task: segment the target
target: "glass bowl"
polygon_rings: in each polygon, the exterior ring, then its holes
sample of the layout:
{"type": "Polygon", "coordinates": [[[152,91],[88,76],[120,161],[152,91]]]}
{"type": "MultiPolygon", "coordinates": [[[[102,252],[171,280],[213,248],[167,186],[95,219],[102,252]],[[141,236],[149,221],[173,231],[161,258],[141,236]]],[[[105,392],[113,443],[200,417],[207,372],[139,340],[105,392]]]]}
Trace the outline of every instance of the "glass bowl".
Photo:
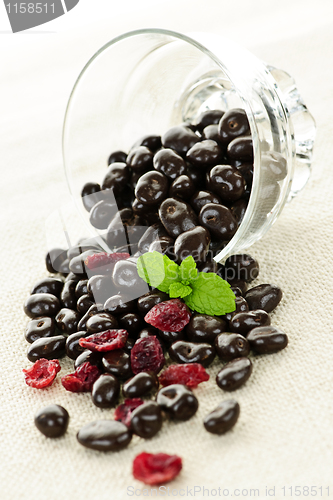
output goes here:
{"type": "Polygon", "coordinates": [[[302,189],[309,178],[315,133],[315,122],[305,105],[292,78],[283,71],[267,65],[252,54],[229,40],[215,34],[203,33],[182,34],[160,29],[144,29],[124,34],[110,41],[91,58],[78,77],[68,102],[63,131],[63,151],[65,170],[69,188],[77,209],[90,236],[98,239],[104,249],[110,252],[102,233],[90,225],[88,212],[83,207],[81,196],[82,187],[87,182],[101,182],[106,172],[108,155],[115,150],[129,151],[136,139],[147,134],[162,134],[170,128],[183,122],[192,122],[204,111],[211,109],[229,110],[238,106],[246,111],[250,125],[254,151],[254,178],[246,213],[235,235],[214,258],[219,263],[229,255],[243,252],[264,235],[276,220],[286,203],[302,189]]]}

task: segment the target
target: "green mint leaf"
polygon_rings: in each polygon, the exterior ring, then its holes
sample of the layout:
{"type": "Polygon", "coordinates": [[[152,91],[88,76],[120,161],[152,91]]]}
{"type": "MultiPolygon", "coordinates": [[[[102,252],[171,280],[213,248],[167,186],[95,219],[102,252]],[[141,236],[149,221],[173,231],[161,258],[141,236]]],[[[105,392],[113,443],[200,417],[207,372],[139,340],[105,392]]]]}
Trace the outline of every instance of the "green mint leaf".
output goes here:
{"type": "Polygon", "coordinates": [[[193,280],[197,278],[198,271],[197,270],[196,264],[193,257],[189,256],[183,260],[180,265],[180,275],[182,283],[186,285],[189,285],[192,281],[193,280]]]}
{"type": "Polygon", "coordinates": [[[236,309],[235,302],[235,296],[228,283],[215,273],[201,273],[198,273],[197,279],[191,282],[192,293],[184,298],[186,305],[191,309],[203,314],[220,316],[234,311],[236,309]]]}
{"type": "Polygon", "coordinates": [[[148,252],[141,256],[139,258],[137,262],[137,268],[139,276],[147,283],[163,292],[168,292],[171,284],[180,280],[179,273],[179,267],[176,263],[172,261],[166,256],[156,251],[152,252],[148,252]]]}
{"type": "Polygon", "coordinates": [[[165,276],[163,257],[159,252],[152,252],[150,253],[145,253],[144,255],[140,256],[137,262],[137,270],[139,275],[144,281],[153,286],[157,286],[152,283],[161,283],[165,276]]]}
{"type": "Polygon", "coordinates": [[[163,259],[165,272],[165,276],[163,281],[161,282],[159,286],[156,286],[160,291],[168,293],[171,284],[175,282],[179,282],[180,280],[179,270],[179,266],[165,255],[163,255],[163,259]]]}
{"type": "Polygon", "coordinates": [[[169,290],[169,294],[170,298],[179,298],[177,297],[183,298],[187,296],[192,293],[192,288],[183,284],[179,282],[175,282],[170,285],[169,290]]]}

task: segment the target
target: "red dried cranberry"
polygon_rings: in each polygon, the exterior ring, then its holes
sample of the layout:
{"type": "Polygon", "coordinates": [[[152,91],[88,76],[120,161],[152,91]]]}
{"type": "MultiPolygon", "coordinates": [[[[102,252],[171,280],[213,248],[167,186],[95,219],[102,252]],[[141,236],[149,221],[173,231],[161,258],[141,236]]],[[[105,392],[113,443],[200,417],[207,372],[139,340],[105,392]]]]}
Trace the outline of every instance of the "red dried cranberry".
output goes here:
{"type": "Polygon", "coordinates": [[[105,252],[101,252],[91,255],[87,256],[84,262],[87,268],[90,270],[105,266],[110,264],[114,264],[118,261],[128,259],[131,255],[127,253],[119,253],[115,252],[110,254],[105,252]]]}
{"type": "Polygon", "coordinates": [[[100,370],[96,366],[92,365],[87,361],[81,365],[76,369],[74,373],[65,376],[61,378],[62,384],[66,390],[73,392],[90,392],[95,381],[99,378],[100,374],[100,370]]]}
{"type": "Polygon", "coordinates": [[[131,351],[131,365],[133,373],[136,374],[142,372],[151,371],[157,373],[161,370],[165,363],[165,359],[163,353],[161,345],[156,336],[147,336],[149,337],[144,337],[137,340],[131,351]]]}
{"type": "Polygon", "coordinates": [[[128,427],[130,426],[131,422],[131,415],[134,410],[145,402],[142,399],[138,398],[133,398],[131,399],[125,399],[123,404],[120,404],[116,409],[114,415],[114,419],[118,421],[120,421],[128,427]]]}
{"type": "Polygon", "coordinates": [[[145,321],[155,327],[163,331],[179,332],[190,322],[190,312],[187,306],[179,299],[172,299],[156,305],[145,315],[145,321]]]}
{"type": "Polygon", "coordinates": [[[152,454],[144,452],[136,457],[133,462],[133,474],[134,478],[140,480],[146,484],[153,485],[163,484],[172,480],[179,474],[182,468],[182,459],[176,455],[170,455],[163,453],[152,454]]]}
{"type": "Polygon", "coordinates": [[[34,388],[41,389],[51,386],[57,374],[61,369],[59,361],[56,359],[52,360],[48,360],[44,358],[41,358],[34,363],[31,367],[27,369],[23,369],[23,373],[25,374],[25,380],[26,384],[34,388]]]}
{"type": "Polygon", "coordinates": [[[99,333],[93,334],[85,338],[81,338],[79,341],[80,346],[91,351],[104,352],[110,351],[123,348],[126,344],[128,336],[128,331],[121,329],[116,329],[112,330],[108,330],[99,333]]]}
{"type": "Polygon", "coordinates": [[[208,381],[210,377],[203,366],[197,362],[192,364],[170,365],[159,377],[160,383],[164,386],[168,386],[174,384],[182,384],[192,388],[196,388],[201,382],[208,381]]]}

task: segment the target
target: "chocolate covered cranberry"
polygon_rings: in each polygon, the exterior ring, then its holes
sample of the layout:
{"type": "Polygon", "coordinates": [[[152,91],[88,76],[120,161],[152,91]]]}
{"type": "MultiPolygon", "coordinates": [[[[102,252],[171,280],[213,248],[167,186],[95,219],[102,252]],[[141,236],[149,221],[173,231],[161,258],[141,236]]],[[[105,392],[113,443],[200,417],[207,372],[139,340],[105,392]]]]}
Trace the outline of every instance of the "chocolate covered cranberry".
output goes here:
{"type": "Polygon", "coordinates": [[[107,229],[107,234],[106,239],[107,243],[111,249],[113,248],[126,246],[128,242],[126,229],[128,225],[133,218],[133,211],[129,208],[125,208],[118,211],[110,223],[107,229]]]}
{"type": "Polygon", "coordinates": [[[111,314],[117,315],[121,314],[125,314],[134,310],[136,305],[135,301],[129,296],[124,293],[120,293],[110,297],[104,304],[103,309],[111,314]]]}
{"type": "Polygon", "coordinates": [[[205,173],[205,169],[195,167],[188,162],[187,161],[187,166],[186,175],[190,178],[197,189],[202,189],[203,186],[205,186],[205,178],[206,174],[205,173]]]}
{"type": "MultiPolygon", "coordinates": [[[[226,261],[224,265],[225,265],[226,278],[243,280],[249,282],[253,280],[258,277],[259,273],[259,264],[256,259],[247,254],[239,254],[230,256],[226,261]]],[[[260,310],[260,307],[256,308],[260,310]]]]}
{"type": "Polygon", "coordinates": [[[86,272],[87,268],[85,262],[86,258],[95,254],[99,252],[101,250],[89,249],[85,251],[76,255],[70,259],[69,266],[70,271],[79,276],[79,279],[85,279],[87,275],[86,272]]]}
{"type": "Polygon", "coordinates": [[[133,215],[133,217],[129,220],[125,226],[125,231],[127,240],[129,243],[129,252],[135,253],[138,243],[145,232],[147,226],[146,221],[144,217],[140,216],[133,215]]]}
{"type": "Polygon", "coordinates": [[[82,280],[80,280],[77,284],[75,288],[75,295],[77,299],[81,297],[83,295],[85,295],[89,293],[87,288],[88,280],[86,279],[82,280]]]}
{"type": "Polygon", "coordinates": [[[65,351],[66,337],[62,335],[58,335],[53,337],[45,338],[40,338],[34,341],[28,348],[27,353],[27,357],[29,361],[34,362],[40,359],[44,358],[49,360],[61,358],[65,355],[65,351]]]}
{"type": "Polygon", "coordinates": [[[159,406],[174,419],[185,421],[191,418],[197,411],[199,404],[197,399],[191,390],[184,385],[178,384],[173,384],[163,388],[158,392],[156,400],[159,406]]]}
{"type": "Polygon", "coordinates": [[[253,180],[253,175],[254,169],[253,162],[235,161],[234,160],[234,165],[244,178],[247,186],[247,189],[251,188],[253,180]]]}
{"type": "Polygon", "coordinates": [[[209,203],[203,207],[199,214],[199,220],[200,224],[206,228],[212,235],[220,241],[226,241],[231,239],[237,230],[238,228],[236,219],[233,216],[231,212],[226,206],[213,203],[209,203]]]}
{"type": "Polygon", "coordinates": [[[162,427],[163,421],[161,409],[157,402],[149,401],[134,409],[131,415],[131,421],[130,428],[134,434],[146,439],[152,438],[154,436],[159,432],[162,427]]]}
{"type": "Polygon", "coordinates": [[[102,304],[98,303],[99,304],[93,304],[88,310],[82,317],[79,322],[77,327],[79,332],[80,331],[86,331],[86,324],[89,318],[96,314],[103,311],[103,307],[102,304]]]}
{"type": "Polygon", "coordinates": [[[227,151],[227,155],[231,160],[249,161],[253,160],[253,146],[252,137],[248,136],[243,137],[238,137],[234,139],[228,144],[227,151]]]}
{"type": "Polygon", "coordinates": [[[251,289],[246,292],[245,297],[248,303],[251,310],[261,309],[269,313],[274,310],[277,305],[278,305],[282,298],[282,290],[278,286],[270,284],[261,284],[251,289]]]}
{"type": "Polygon", "coordinates": [[[230,210],[235,219],[236,219],[238,226],[242,223],[245,213],[247,209],[247,201],[244,199],[240,199],[235,202],[230,206],[230,210]]]}
{"type": "Polygon", "coordinates": [[[51,294],[47,293],[37,293],[29,296],[24,305],[24,311],[26,315],[32,318],[43,316],[48,316],[52,317],[56,315],[60,309],[60,303],[57,297],[51,294]]]}
{"type": "Polygon", "coordinates": [[[178,363],[199,363],[205,367],[209,366],[213,361],[215,357],[216,352],[214,347],[207,343],[195,343],[184,341],[177,341],[171,345],[168,352],[172,360],[178,363]]]}
{"type": "Polygon", "coordinates": [[[87,286],[88,293],[94,298],[95,302],[104,303],[107,299],[115,294],[117,290],[110,275],[96,275],[91,277],[88,281],[87,286]]]}
{"type": "Polygon", "coordinates": [[[254,328],[262,326],[266,326],[270,325],[270,318],[267,312],[263,310],[254,310],[247,312],[239,313],[232,317],[229,324],[230,330],[232,331],[246,336],[248,332],[254,328]]]}
{"type": "Polygon", "coordinates": [[[145,315],[156,305],[167,300],[168,300],[169,296],[165,293],[157,290],[153,292],[149,292],[138,298],[137,307],[140,313],[144,315],[145,315]]]}
{"type": "Polygon", "coordinates": [[[139,276],[137,271],[137,267],[135,263],[127,260],[122,260],[115,264],[112,276],[114,284],[119,290],[127,293],[130,297],[135,298],[147,292],[148,290],[148,286],[139,276]]]}
{"type": "Polygon", "coordinates": [[[149,252],[157,251],[158,252],[166,255],[172,258],[173,257],[173,247],[174,241],[171,237],[167,236],[169,237],[164,237],[151,243],[150,247],[149,248],[149,252]]]}
{"type": "Polygon", "coordinates": [[[90,212],[89,220],[92,226],[98,229],[106,229],[117,212],[119,210],[115,201],[110,199],[104,199],[95,204],[92,208],[90,212]]]}
{"type": "Polygon", "coordinates": [[[130,169],[126,163],[116,162],[110,165],[104,178],[102,184],[102,190],[112,189],[115,194],[120,193],[129,181],[130,177],[130,169]]]}
{"type": "Polygon", "coordinates": [[[126,163],[127,155],[124,151],[118,150],[111,153],[108,159],[108,165],[110,165],[117,162],[118,163],[126,163]]]}
{"type": "Polygon", "coordinates": [[[62,333],[67,334],[71,334],[77,331],[78,322],[81,318],[81,316],[78,312],[68,308],[62,308],[58,313],[55,318],[56,326],[62,333]]]}
{"type": "Polygon", "coordinates": [[[247,357],[250,352],[250,347],[249,343],[246,338],[239,334],[233,333],[223,332],[216,337],[215,342],[216,353],[221,360],[226,362],[230,361],[235,358],[243,357],[247,357]]]}
{"type": "Polygon", "coordinates": [[[31,295],[38,293],[48,293],[52,295],[54,295],[59,298],[64,284],[61,280],[55,278],[51,278],[47,277],[49,278],[44,278],[35,283],[31,290],[31,295]]]}
{"type": "Polygon", "coordinates": [[[215,110],[209,110],[202,112],[195,123],[197,130],[201,131],[206,127],[213,124],[217,125],[221,119],[224,114],[224,111],[217,109],[213,109],[215,110]]]}
{"type": "Polygon", "coordinates": [[[69,420],[69,415],[66,409],[59,405],[53,404],[40,409],[35,413],[34,420],[35,425],[40,432],[47,437],[51,438],[55,438],[63,436],[66,432],[68,426],[69,420]]]}
{"type": "Polygon", "coordinates": [[[234,359],[225,365],[219,372],[216,377],[216,382],[219,387],[224,390],[229,392],[237,389],[243,385],[249,378],[252,372],[252,363],[250,359],[245,357],[234,359]]]}
{"type": "MultiPolygon", "coordinates": [[[[75,245],[70,247],[67,252],[69,260],[71,260],[75,257],[77,257],[88,250],[95,250],[96,252],[101,251],[101,247],[92,239],[93,240],[84,240],[79,242],[75,245]]],[[[71,271],[71,273],[74,273],[74,277],[72,275],[67,278],[70,280],[74,280],[75,276],[78,277],[75,275],[75,271],[71,271]]],[[[68,279],[66,278],[65,282],[68,279]]],[[[78,278],[78,280],[80,279],[82,278],[78,278]]]]}
{"type": "Polygon", "coordinates": [[[162,237],[167,236],[167,233],[164,227],[161,223],[157,223],[146,229],[146,230],[139,241],[138,246],[138,250],[144,253],[149,251],[149,247],[151,244],[153,242],[160,239],[162,237]]]}
{"type": "Polygon", "coordinates": [[[77,310],[80,314],[80,316],[84,315],[90,308],[94,303],[93,297],[89,294],[85,294],[80,297],[77,302],[77,310]]]}
{"type": "Polygon", "coordinates": [[[211,433],[220,435],[225,433],[231,429],[236,423],[239,417],[240,411],[240,407],[238,403],[234,400],[226,400],[219,404],[216,409],[207,415],[204,420],[204,426],[207,431],[211,433]]]}
{"type": "Polygon", "coordinates": [[[208,191],[197,191],[190,201],[190,204],[193,208],[197,214],[199,214],[202,208],[207,204],[212,203],[217,204],[221,204],[221,200],[213,193],[208,191]]]}
{"type": "Polygon", "coordinates": [[[118,319],[120,327],[126,330],[130,336],[137,336],[143,326],[143,321],[142,317],[138,314],[134,313],[128,313],[118,317],[118,319]]]}
{"type": "Polygon", "coordinates": [[[189,176],[185,175],[181,175],[173,181],[170,187],[169,194],[170,197],[178,197],[185,200],[189,200],[196,190],[196,188],[192,180],[189,176]]]}
{"type": "Polygon", "coordinates": [[[211,240],[209,232],[204,227],[198,226],[179,235],[176,239],[174,245],[174,253],[179,263],[185,259],[189,256],[192,256],[196,262],[204,261],[208,251],[209,245],[211,240]]]}
{"type": "Polygon", "coordinates": [[[174,180],[186,172],[186,164],[184,160],[181,156],[171,149],[162,149],[156,153],[154,157],[154,168],[169,178],[174,180]]]}
{"type": "Polygon", "coordinates": [[[158,388],[159,384],[157,376],[152,372],[140,372],[130,379],[124,382],[122,390],[123,394],[125,398],[138,398],[146,395],[153,390],[158,388]]]}
{"type": "Polygon", "coordinates": [[[133,148],[141,146],[143,146],[147,147],[150,151],[154,152],[161,148],[162,145],[161,140],[161,136],[152,134],[149,134],[142,137],[137,141],[133,147],[133,148]]]}
{"type": "Polygon", "coordinates": [[[163,201],[159,209],[160,220],[168,233],[172,238],[176,238],[182,233],[197,226],[197,217],[190,205],[183,201],[172,198],[168,198],[163,201]]]}
{"type": "Polygon", "coordinates": [[[246,113],[243,109],[238,108],[234,108],[226,112],[222,117],[219,123],[219,137],[222,144],[226,146],[234,139],[238,137],[250,134],[250,128],[248,120],[246,113]]]}
{"type": "MultiPolygon", "coordinates": [[[[132,204],[132,206],[133,214],[143,216],[147,222],[147,224],[153,224],[158,223],[160,222],[158,217],[157,210],[157,206],[146,205],[142,203],[142,202],[135,198],[132,204]]],[[[135,189],[135,186],[132,188],[135,189]]]]}
{"type": "Polygon", "coordinates": [[[248,333],[247,338],[250,344],[251,348],[256,352],[262,354],[269,354],[277,352],[283,349],[287,346],[288,342],[288,338],[286,334],[280,330],[272,326],[265,326],[261,327],[257,327],[253,329],[248,333]]]}
{"type": "MultiPolygon", "coordinates": [[[[115,193],[115,198],[117,205],[119,209],[124,208],[130,208],[135,198],[133,189],[130,184],[130,180],[129,182],[120,193],[115,193]]],[[[107,195],[111,192],[110,191],[106,191],[106,195],[107,195]]]]}
{"type": "Polygon", "coordinates": [[[45,259],[45,263],[47,270],[51,273],[55,273],[59,272],[62,267],[62,266],[67,260],[67,251],[63,249],[59,248],[53,248],[46,254],[45,259]]]}
{"type": "Polygon", "coordinates": [[[90,334],[95,333],[101,332],[118,328],[118,322],[114,316],[105,312],[101,312],[96,314],[89,318],[86,324],[86,329],[90,334]]]}
{"type": "Polygon", "coordinates": [[[73,333],[67,337],[66,342],[66,353],[68,357],[75,360],[76,359],[80,356],[85,349],[79,344],[79,340],[86,337],[90,335],[90,333],[88,332],[83,331],[79,331],[74,333],[73,333]]]}
{"type": "Polygon", "coordinates": [[[50,337],[54,336],[56,334],[54,318],[48,317],[39,317],[30,320],[26,328],[25,333],[25,338],[27,342],[32,343],[36,340],[41,338],[50,337]]]}
{"type": "Polygon", "coordinates": [[[185,340],[185,335],[184,330],[177,332],[171,331],[167,331],[159,330],[158,332],[158,336],[164,341],[170,344],[179,340],[185,340]]]}
{"type": "Polygon", "coordinates": [[[111,420],[100,420],[87,424],[78,431],[77,438],[80,444],[91,449],[101,451],[118,451],[126,447],[132,439],[132,435],[127,426],[120,422],[111,420]]]}
{"type": "MultiPolygon", "coordinates": [[[[236,296],[235,301],[235,304],[236,308],[233,312],[225,314],[224,317],[227,321],[231,320],[233,316],[239,313],[247,312],[249,311],[249,307],[247,302],[244,297],[240,296],[236,296]]],[[[240,289],[236,290],[236,292],[233,290],[235,294],[237,293],[241,293],[240,289]]]]}
{"type": "Polygon", "coordinates": [[[146,205],[156,205],[162,202],[166,198],[168,191],[168,182],[167,177],[163,174],[157,171],[151,171],[146,173],[140,177],[137,184],[135,188],[135,195],[137,199],[146,205]]]}
{"type": "Polygon", "coordinates": [[[217,124],[212,124],[205,127],[202,132],[202,137],[205,139],[212,140],[218,143],[219,143],[219,139],[218,126],[217,124]]]}
{"type": "Polygon", "coordinates": [[[218,273],[219,268],[219,264],[216,261],[208,259],[201,263],[197,266],[198,272],[213,273],[218,273]]]}
{"type": "Polygon", "coordinates": [[[139,332],[138,337],[138,338],[142,338],[154,336],[157,337],[159,334],[159,330],[153,327],[146,327],[148,328],[144,328],[139,332]]]}
{"type": "MultiPolygon", "coordinates": [[[[75,361],[74,365],[75,369],[87,362],[91,365],[96,366],[100,369],[104,368],[103,367],[102,363],[103,355],[105,353],[99,352],[93,352],[87,349],[85,349],[75,360],[75,361]]],[[[80,338],[85,337],[84,335],[80,338]]],[[[116,351],[110,351],[113,352],[118,352],[116,351]]],[[[89,336],[90,334],[86,335],[89,336]]]]}
{"type": "Polygon", "coordinates": [[[153,165],[153,153],[145,146],[139,146],[139,147],[132,149],[129,154],[127,158],[126,163],[130,166],[132,170],[137,171],[143,171],[151,169],[153,165]]]}
{"type": "Polygon", "coordinates": [[[203,168],[218,164],[222,160],[223,156],[222,151],[220,147],[215,141],[211,140],[203,140],[203,141],[196,143],[187,153],[186,157],[195,167],[199,167],[203,168]]]}
{"type": "Polygon", "coordinates": [[[265,178],[269,179],[273,179],[277,181],[282,180],[286,177],[287,173],[287,164],[286,160],[281,153],[274,151],[270,151],[262,155],[262,159],[260,167],[264,174],[265,178]]]}
{"type": "Polygon", "coordinates": [[[240,289],[242,293],[243,296],[247,290],[248,286],[247,282],[243,281],[245,280],[232,279],[228,278],[225,280],[227,280],[231,287],[231,288],[235,288],[235,287],[240,289]]]}
{"type": "Polygon", "coordinates": [[[162,145],[166,148],[170,148],[176,151],[180,156],[184,157],[189,149],[196,143],[200,141],[200,139],[189,127],[180,125],[182,126],[175,126],[168,130],[162,137],[162,145]]]}
{"type": "Polygon", "coordinates": [[[89,213],[90,211],[95,204],[99,202],[103,198],[103,194],[101,191],[101,187],[98,183],[88,182],[83,187],[81,193],[82,201],[85,208],[89,213]]]}
{"type": "Polygon", "coordinates": [[[129,378],[132,374],[130,358],[130,355],[122,349],[119,349],[105,353],[102,359],[102,363],[105,370],[113,375],[118,378],[125,379],[129,378]]]}
{"type": "Polygon", "coordinates": [[[231,203],[241,198],[245,191],[246,185],[245,180],[241,173],[233,166],[223,164],[225,165],[217,165],[211,169],[207,177],[207,187],[219,196],[222,202],[231,203]]]}
{"type": "Polygon", "coordinates": [[[111,374],[103,374],[94,382],[91,395],[93,403],[98,407],[103,408],[110,408],[114,406],[117,402],[120,390],[120,385],[119,381],[116,377],[111,374]]]}
{"type": "Polygon", "coordinates": [[[223,319],[213,316],[202,314],[195,313],[197,314],[192,315],[191,319],[189,323],[186,327],[186,335],[189,341],[194,342],[205,342],[213,344],[217,335],[218,335],[226,330],[227,323],[223,319]]]}

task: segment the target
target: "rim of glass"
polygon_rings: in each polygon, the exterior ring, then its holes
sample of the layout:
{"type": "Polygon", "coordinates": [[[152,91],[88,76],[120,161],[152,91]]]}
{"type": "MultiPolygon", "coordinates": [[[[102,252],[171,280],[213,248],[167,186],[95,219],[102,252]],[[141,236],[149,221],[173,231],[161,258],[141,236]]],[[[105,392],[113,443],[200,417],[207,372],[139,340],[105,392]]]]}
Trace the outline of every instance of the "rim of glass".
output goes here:
{"type": "MultiPolygon", "coordinates": [[[[83,215],[82,207],[74,195],[69,172],[70,172],[66,160],[66,134],[71,107],[76,90],[87,72],[96,59],[112,46],[126,39],[133,38],[144,35],[152,34],[166,36],[186,42],[195,47],[205,55],[211,58],[218,67],[221,68],[234,87],[241,101],[249,121],[253,145],[254,155],[253,182],[249,200],[244,217],[234,236],[221,251],[217,253],[214,259],[218,263],[228,256],[229,252],[233,247],[235,242],[245,234],[251,222],[253,209],[256,204],[258,197],[258,185],[260,176],[258,131],[251,105],[250,100],[246,98],[246,91],[240,88],[241,84],[235,81],[228,68],[216,55],[199,42],[187,35],[170,30],[155,28],[147,28],[130,31],[116,37],[105,44],[90,58],[81,71],[75,82],[70,94],[66,108],[65,113],[62,134],[62,151],[65,174],[69,190],[78,212],[91,233],[92,229],[87,220],[83,215]]],[[[105,250],[111,251],[107,245],[97,232],[93,233],[97,236],[105,250]]],[[[216,37],[224,38],[217,34],[216,37]]]]}

